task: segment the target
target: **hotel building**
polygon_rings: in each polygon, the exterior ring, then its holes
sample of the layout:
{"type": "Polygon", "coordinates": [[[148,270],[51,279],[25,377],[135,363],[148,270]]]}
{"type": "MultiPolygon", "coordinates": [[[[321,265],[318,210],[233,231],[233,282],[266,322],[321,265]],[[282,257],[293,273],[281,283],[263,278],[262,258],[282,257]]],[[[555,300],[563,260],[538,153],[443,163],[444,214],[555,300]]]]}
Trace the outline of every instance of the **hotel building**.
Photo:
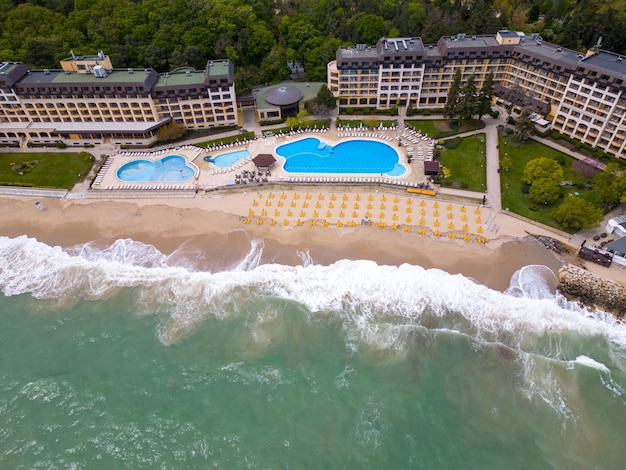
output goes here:
{"type": "Polygon", "coordinates": [[[594,47],[584,54],[544,42],[538,34],[527,35],[521,32],[501,31],[494,35],[470,36],[463,34],[440,38],[436,44],[425,45],[420,38],[381,38],[375,46],[358,44],[353,47],[342,47],[337,51],[336,60],[328,63],[328,86],[342,107],[369,107],[383,109],[398,105],[415,109],[443,109],[456,70],[461,70],[463,81],[473,74],[479,89],[488,73],[494,73],[495,93],[502,99],[512,87],[520,87],[533,110],[549,121],[549,127],[561,133],[621,158],[626,158],[626,61],[622,56],[594,47]]]}
{"type": "Polygon", "coordinates": [[[172,121],[177,121],[192,129],[238,125],[233,64],[227,60],[208,61],[204,70],[200,71],[184,67],[169,73],[159,74],[152,69],[114,69],[108,56],[101,52],[95,56],[74,56],[62,61],[60,70],[32,70],[26,64],[19,62],[0,62],[0,144],[43,144],[61,141],[69,145],[79,145],[102,142],[109,138],[111,143],[132,145],[152,143],[159,128],[172,121]]]}

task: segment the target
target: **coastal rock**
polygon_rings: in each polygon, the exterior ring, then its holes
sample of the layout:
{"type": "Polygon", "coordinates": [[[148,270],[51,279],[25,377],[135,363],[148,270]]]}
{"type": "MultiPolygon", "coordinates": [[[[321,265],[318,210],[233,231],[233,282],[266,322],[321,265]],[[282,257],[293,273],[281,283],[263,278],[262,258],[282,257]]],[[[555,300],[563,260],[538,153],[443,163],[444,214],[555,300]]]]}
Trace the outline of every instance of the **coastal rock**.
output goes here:
{"type": "Polygon", "coordinates": [[[626,311],[626,286],[614,282],[596,275],[580,267],[569,264],[562,267],[559,271],[559,289],[567,298],[579,301],[586,305],[593,306],[612,313],[619,318],[623,318],[626,311]]]}

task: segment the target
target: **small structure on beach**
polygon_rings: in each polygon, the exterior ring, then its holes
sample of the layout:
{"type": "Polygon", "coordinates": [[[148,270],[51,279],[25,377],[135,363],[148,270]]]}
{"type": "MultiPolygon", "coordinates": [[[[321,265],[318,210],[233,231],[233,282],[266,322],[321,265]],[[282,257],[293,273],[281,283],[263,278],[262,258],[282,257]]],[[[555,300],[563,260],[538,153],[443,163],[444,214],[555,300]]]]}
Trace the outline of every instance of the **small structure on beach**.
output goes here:
{"type": "Polygon", "coordinates": [[[263,171],[269,170],[273,167],[276,161],[275,157],[270,154],[259,154],[251,160],[259,170],[265,170],[263,171]]]}

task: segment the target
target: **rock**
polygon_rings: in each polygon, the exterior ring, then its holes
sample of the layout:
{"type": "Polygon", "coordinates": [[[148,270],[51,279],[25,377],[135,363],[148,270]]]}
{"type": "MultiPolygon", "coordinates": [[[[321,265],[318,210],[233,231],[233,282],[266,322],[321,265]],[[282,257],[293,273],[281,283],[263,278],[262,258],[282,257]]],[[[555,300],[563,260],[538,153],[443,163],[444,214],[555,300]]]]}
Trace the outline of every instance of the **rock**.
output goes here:
{"type": "Polygon", "coordinates": [[[626,311],[626,286],[603,278],[587,271],[580,267],[569,264],[562,267],[559,271],[558,275],[560,283],[559,290],[568,298],[572,300],[577,300],[586,305],[598,308],[614,314],[618,318],[623,318],[626,311]]]}

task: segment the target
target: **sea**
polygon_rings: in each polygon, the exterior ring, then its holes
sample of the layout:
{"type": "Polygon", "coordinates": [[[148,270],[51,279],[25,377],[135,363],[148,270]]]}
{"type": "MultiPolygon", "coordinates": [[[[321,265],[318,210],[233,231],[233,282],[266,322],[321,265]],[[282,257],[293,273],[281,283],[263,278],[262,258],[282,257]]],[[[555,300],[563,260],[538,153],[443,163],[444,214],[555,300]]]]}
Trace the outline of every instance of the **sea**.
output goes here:
{"type": "Polygon", "coordinates": [[[626,420],[626,327],[604,312],[593,312],[559,296],[555,276],[546,266],[530,265],[515,272],[506,291],[493,290],[465,276],[408,264],[393,266],[354,258],[321,263],[306,249],[292,254],[296,262],[283,264],[259,239],[251,239],[242,230],[230,255],[224,247],[234,244],[207,239],[207,250],[195,243],[164,254],[154,246],[129,239],[65,247],[49,246],[30,237],[0,238],[0,469],[209,469],[623,469],[626,420]]]}

